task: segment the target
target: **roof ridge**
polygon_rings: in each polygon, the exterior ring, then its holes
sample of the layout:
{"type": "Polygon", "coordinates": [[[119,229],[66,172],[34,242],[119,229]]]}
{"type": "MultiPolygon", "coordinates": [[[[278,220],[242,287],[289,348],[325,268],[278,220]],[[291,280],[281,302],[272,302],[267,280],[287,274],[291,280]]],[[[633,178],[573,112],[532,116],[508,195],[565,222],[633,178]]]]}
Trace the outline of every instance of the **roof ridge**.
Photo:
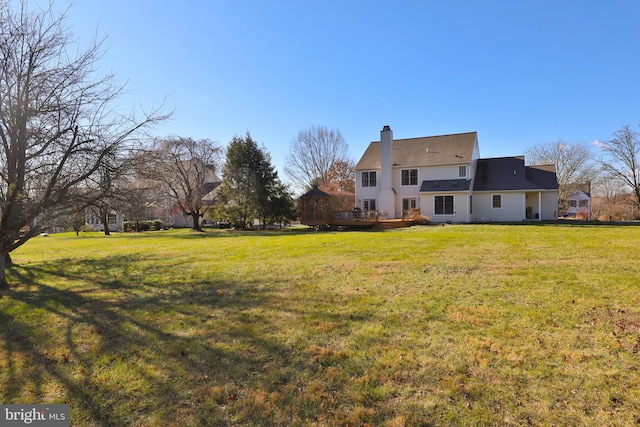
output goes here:
{"type": "Polygon", "coordinates": [[[470,131],[468,132],[462,132],[446,134],[434,135],[430,135],[418,137],[405,138],[395,139],[394,137],[394,142],[397,141],[418,139],[433,138],[451,136],[465,135],[472,134],[477,134],[477,131],[470,131]]]}
{"type": "MultiPolygon", "coordinates": [[[[393,139],[394,142],[402,141],[417,140],[431,138],[439,138],[444,137],[455,136],[475,134],[477,135],[478,131],[471,131],[467,132],[453,133],[448,134],[434,135],[416,137],[393,139]]],[[[380,139],[375,141],[371,141],[370,143],[380,143],[380,139]]]]}

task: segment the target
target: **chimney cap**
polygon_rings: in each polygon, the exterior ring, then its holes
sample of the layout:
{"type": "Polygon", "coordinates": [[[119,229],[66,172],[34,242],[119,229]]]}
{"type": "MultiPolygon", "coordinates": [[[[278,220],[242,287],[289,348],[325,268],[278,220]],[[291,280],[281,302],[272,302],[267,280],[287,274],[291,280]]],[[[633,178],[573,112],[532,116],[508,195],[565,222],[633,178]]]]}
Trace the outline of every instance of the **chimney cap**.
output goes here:
{"type": "Polygon", "coordinates": [[[384,125],[383,129],[381,130],[384,131],[391,131],[391,129],[389,125],[384,125]]]}

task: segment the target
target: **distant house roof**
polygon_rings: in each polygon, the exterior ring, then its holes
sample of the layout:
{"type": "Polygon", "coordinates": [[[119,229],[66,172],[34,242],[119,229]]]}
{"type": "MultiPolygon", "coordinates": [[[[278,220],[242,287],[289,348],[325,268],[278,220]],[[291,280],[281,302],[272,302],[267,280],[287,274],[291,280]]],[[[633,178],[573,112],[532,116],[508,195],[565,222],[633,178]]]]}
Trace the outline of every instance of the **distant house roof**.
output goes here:
{"type": "Polygon", "coordinates": [[[216,200],[216,190],[221,184],[222,183],[218,181],[216,182],[208,182],[203,184],[203,194],[202,200],[208,202],[212,202],[216,200]]]}
{"type": "Polygon", "coordinates": [[[421,185],[420,192],[449,192],[464,191],[468,191],[470,187],[470,181],[463,179],[451,179],[449,180],[431,180],[423,181],[421,185]]]}
{"type": "MultiPolygon", "coordinates": [[[[471,161],[477,138],[477,132],[466,133],[393,140],[393,148],[392,161],[394,166],[425,166],[441,164],[467,163],[471,161]]],[[[373,169],[380,169],[380,141],[373,141],[369,146],[356,166],[356,170],[373,169]]]]}
{"type": "Polygon", "coordinates": [[[524,161],[524,156],[519,156],[515,157],[507,157],[499,158],[479,159],[477,165],[474,186],[474,191],[498,191],[543,189],[552,190],[558,190],[558,185],[554,165],[525,166],[524,161]]]}
{"type": "Polygon", "coordinates": [[[219,186],[221,185],[221,182],[219,181],[215,182],[208,182],[203,184],[203,193],[206,194],[214,190],[219,186]]]}
{"type": "Polygon", "coordinates": [[[584,183],[579,183],[573,184],[570,186],[575,188],[573,192],[581,192],[588,196],[589,197],[591,197],[591,182],[586,182],[584,183]]]}
{"type": "Polygon", "coordinates": [[[567,199],[572,200],[587,200],[591,199],[591,195],[580,189],[577,189],[572,192],[567,198],[567,199]]]}

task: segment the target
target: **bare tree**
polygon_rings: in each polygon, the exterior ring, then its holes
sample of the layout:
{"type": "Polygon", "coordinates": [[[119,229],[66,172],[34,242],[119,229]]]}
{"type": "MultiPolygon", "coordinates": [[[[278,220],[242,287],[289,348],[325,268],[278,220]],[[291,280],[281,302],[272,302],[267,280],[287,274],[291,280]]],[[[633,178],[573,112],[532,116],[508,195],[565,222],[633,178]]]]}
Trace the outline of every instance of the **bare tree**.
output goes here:
{"type": "Polygon", "coordinates": [[[117,157],[113,154],[105,157],[94,174],[86,180],[86,184],[83,189],[85,200],[83,204],[83,210],[90,209],[103,224],[103,231],[105,235],[110,235],[108,219],[108,214],[116,210],[120,210],[126,204],[130,197],[127,190],[129,182],[127,178],[132,168],[131,160],[127,157],[117,157]]]}
{"type": "Polygon", "coordinates": [[[355,162],[348,160],[334,162],[329,169],[326,178],[326,184],[320,188],[324,191],[330,191],[342,193],[350,193],[355,195],[355,162]]]}
{"type": "Polygon", "coordinates": [[[616,197],[626,192],[625,188],[619,180],[612,176],[604,174],[594,182],[593,181],[592,190],[595,196],[603,198],[605,200],[612,200],[616,197]]]}
{"type": "Polygon", "coordinates": [[[329,183],[331,169],[337,163],[353,164],[348,153],[348,146],[342,135],[338,130],[330,129],[324,126],[317,126],[300,132],[291,144],[290,151],[284,171],[298,190],[304,190],[309,189],[315,185],[323,186],[329,183]]]}
{"type": "Polygon", "coordinates": [[[151,150],[143,156],[145,160],[139,174],[148,180],[154,181],[160,184],[161,193],[167,196],[184,216],[192,219],[192,229],[196,231],[202,231],[200,220],[215,201],[212,195],[215,187],[220,184],[220,180],[216,174],[222,153],[222,149],[214,142],[207,139],[197,140],[179,137],[173,137],[156,140],[151,150]]]}
{"type": "Polygon", "coordinates": [[[604,171],[617,179],[627,187],[633,195],[633,203],[636,208],[640,208],[640,141],[639,134],[631,129],[629,126],[625,125],[619,130],[613,133],[614,138],[600,145],[605,155],[605,159],[601,162],[604,171]]]}
{"type": "Polygon", "coordinates": [[[11,261],[9,253],[39,233],[45,220],[65,211],[83,191],[77,191],[96,173],[106,157],[116,154],[124,147],[135,142],[144,129],[165,117],[155,110],[138,119],[133,115],[116,114],[115,102],[123,87],[115,86],[114,75],[96,76],[96,65],[101,53],[101,42],[95,42],[85,51],[76,46],[64,24],[64,15],[56,17],[51,10],[31,12],[25,0],[12,9],[13,2],[0,1],[0,288],[8,288],[5,268],[11,261]]]}
{"type": "Polygon", "coordinates": [[[556,171],[559,187],[559,197],[560,211],[564,210],[567,198],[577,189],[598,178],[598,168],[593,155],[589,146],[585,144],[577,143],[570,143],[560,140],[557,141],[550,143],[535,145],[525,150],[526,158],[528,163],[534,165],[554,164],[556,167],[556,171]]]}

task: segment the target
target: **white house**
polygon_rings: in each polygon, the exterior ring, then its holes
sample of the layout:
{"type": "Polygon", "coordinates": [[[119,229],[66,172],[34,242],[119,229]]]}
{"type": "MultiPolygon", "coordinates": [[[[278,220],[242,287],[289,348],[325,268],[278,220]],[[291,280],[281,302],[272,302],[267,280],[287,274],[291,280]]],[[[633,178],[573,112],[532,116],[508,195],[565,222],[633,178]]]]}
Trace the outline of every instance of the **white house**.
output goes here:
{"type": "Polygon", "coordinates": [[[542,220],[556,219],[558,214],[558,185],[554,165],[525,166],[524,156],[480,159],[477,132],[394,140],[392,131],[389,126],[384,126],[379,141],[372,141],[356,166],[356,206],[365,211],[378,211],[381,218],[394,219],[418,214],[430,216],[433,222],[467,222],[542,220]]]}
{"type": "MultiPolygon", "coordinates": [[[[137,220],[160,220],[166,227],[192,227],[193,219],[189,216],[185,216],[179,208],[177,201],[171,194],[171,190],[165,187],[159,186],[157,182],[146,179],[137,179],[130,184],[131,195],[137,203],[134,209],[137,220]]],[[[204,181],[196,193],[202,195],[202,212],[206,217],[206,213],[216,202],[216,190],[222,182],[212,167],[191,166],[192,161],[184,161],[180,170],[186,174],[204,173],[204,181]]],[[[108,213],[107,221],[110,232],[123,230],[124,222],[132,220],[130,213],[115,210],[108,213]]],[[[99,218],[89,209],[85,219],[85,224],[95,231],[104,231],[104,226],[99,218]]],[[[183,200],[185,196],[184,188],[189,187],[177,179],[172,185],[183,200]]],[[[196,184],[195,179],[191,179],[190,185],[196,184]]]]}
{"type": "Polygon", "coordinates": [[[566,210],[564,211],[562,216],[570,218],[582,219],[587,220],[591,220],[591,198],[590,193],[588,190],[589,185],[586,185],[584,190],[582,189],[577,189],[570,194],[566,201],[566,210]]]}

